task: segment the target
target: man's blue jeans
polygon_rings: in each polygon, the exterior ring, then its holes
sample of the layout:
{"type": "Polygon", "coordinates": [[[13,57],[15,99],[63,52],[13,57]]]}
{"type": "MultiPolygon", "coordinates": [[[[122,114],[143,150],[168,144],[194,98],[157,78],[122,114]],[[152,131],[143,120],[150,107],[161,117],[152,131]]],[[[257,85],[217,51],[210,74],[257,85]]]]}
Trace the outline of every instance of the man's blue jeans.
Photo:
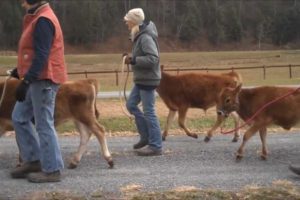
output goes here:
{"type": "Polygon", "coordinates": [[[16,132],[16,138],[21,157],[24,162],[28,162],[40,160],[43,172],[52,172],[63,169],[64,167],[60,149],[58,143],[56,131],[54,125],[54,116],[55,100],[59,85],[56,84],[49,80],[39,80],[30,84],[28,91],[26,95],[25,101],[16,103],[12,114],[13,125],[16,132]],[[32,119],[34,119],[34,124],[32,123],[32,119]]]}
{"type": "Polygon", "coordinates": [[[143,90],[139,89],[135,84],[131,92],[128,100],[126,106],[129,112],[135,116],[135,122],[142,141],[148,141],[148,144],[151,148],[160,150],[162,147],[162,143],[161,132],[159,122],[155,112],[155,90],[143,90]],[[139,109],[138,105],[141,101],[142,103],[143,112],[139,109]]]}

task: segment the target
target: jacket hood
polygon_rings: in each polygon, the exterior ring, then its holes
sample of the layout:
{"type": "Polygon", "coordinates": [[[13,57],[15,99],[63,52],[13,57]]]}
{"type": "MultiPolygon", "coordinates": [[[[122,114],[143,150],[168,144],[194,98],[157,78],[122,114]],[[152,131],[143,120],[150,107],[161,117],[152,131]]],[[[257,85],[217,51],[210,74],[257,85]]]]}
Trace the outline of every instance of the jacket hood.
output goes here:
{"type": "Polygon", "coordinates": [[[135,40],[141,35],[146,33],[147,34],[148,34],[154,38],[156,39],[158,38],[158,34],[157,29],[155,25],[152,21],[148,21],[150,22],[144,22],[144,24],[140,26],[140,31],[135,38],[135,40]]]}

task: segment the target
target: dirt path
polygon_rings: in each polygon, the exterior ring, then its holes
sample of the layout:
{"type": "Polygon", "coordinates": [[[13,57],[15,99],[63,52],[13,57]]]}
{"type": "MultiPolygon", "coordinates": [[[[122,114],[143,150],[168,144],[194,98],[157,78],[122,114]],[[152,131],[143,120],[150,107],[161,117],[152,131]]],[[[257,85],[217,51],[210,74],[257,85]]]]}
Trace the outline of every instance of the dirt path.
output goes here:
{"type": "MultiPolygon", "coordinates": [[[[292,133],[272,134],[268,136],[269,157],[268,161],[262,161],[259,156],[261,146],[259,136],[254,137],[247,143],[244,160],[236,163],[234,155],[240,143],[232,143],[229,137],[222,135],[218,135],[209,143],[199,140],[192,139],[185,136],[171,136],[164,144],[163,155],[155,157],[138,157],[132,149],[132,145],[137,141],[138,137],[108,137],[108,145],[115,162],[115,169],[108,169],[108,165],[100,155],[98,141],[94,138],[89,142],[87,151],[78,167],[73,170],[67,169],[63,170],[63,182],[57,183],[33,184],[24,179],[17,180],[10,178],[9,171],[16,166],[17,158],[17,147],[14,137],[1,137],[0,142],[0,199],[12,199],[16,200],[33,199],[48,199],[40,197],[47,192],[51,195],[61,191],[85,197],[80,199],[123,199],[124,191],[132,189],[139,192],[163,191],[181,187],[192,187],[206,189],[215,189],[236,191],[247,186],[270,186],[274,181],[283,180],[300,186],[300,178],[287,170],[290,162],[299,164],[299,147],[300,137],[299,133],[292,133]]],[[[77,147],[79,138],[73,136],[59,138],[65,164],[77,147]]],[[[56,197],[51,199],[62,200],[67,198],[56,197]]]]}

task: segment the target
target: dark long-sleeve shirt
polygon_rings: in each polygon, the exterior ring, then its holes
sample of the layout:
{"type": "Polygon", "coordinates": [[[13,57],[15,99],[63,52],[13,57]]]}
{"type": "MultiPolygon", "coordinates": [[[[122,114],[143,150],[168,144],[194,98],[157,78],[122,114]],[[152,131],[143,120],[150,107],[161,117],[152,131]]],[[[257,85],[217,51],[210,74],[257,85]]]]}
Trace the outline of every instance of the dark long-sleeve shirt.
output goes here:
{"type": "Polygon", "coordinates": [[[30,68],[25,76],[25,79],[31,82],[37,80],[45,65],[48,59],[52,44],[55,31],[55,30],[54,26],[50,20],[44,17],[40,17],[37,22],[35,28],[33,38],[33,43],[35,55],[30,68]]]}

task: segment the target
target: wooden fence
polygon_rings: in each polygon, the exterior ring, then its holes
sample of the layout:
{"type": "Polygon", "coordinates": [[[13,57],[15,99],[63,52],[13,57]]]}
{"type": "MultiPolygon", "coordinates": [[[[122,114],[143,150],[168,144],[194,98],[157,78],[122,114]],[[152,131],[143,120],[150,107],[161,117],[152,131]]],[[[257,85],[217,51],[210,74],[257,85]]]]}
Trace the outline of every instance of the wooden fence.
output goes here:
{"type": "MultiPolygon", "coordinates": [[[[163,70],[173,73],[178,74],[182,72],[192,72],[198,71],[207,72],[207,73],[212,71],[219,72],[231,70],[242,72],[243,80],[245,76],[247,80],[256,78],[255,79],[259,78],[264,80],[268,78],[268,73],[270,73],[269,77],[274,79],[279,78],[289,79],[300,78],[300,70],[297,69],[300,67],[300,64],[290,64],[288,65],[278,65],[266,66],[268,65],[260,66],[245,67],[217,68],[196,67],[192,68],[166,68],[163,70]],[[271,73],[275,72],[276,68],[281,70],[277,75],[277,77],[271,77],[271,73]],[[248,70],[255,71],[255,77],[247,77],[247,75],[251,74],[248,70]],[[273,72],[268,72],[270,68],[273,72]],[[243,73],[244,70],[244,75],[243,73]]],[[[95,78],[99,80],[102,86],[101,88],[105,88],[105,90],[114,90],[121,85],[124,78],[120,70],[101,70],[97,71],[84,71],[70,72],[68,73],[71,80],[86,78],[95,78]]],[[[7,76],[7,74],[0,74],[3,77],[7,76]]],[[[129,76],[132,76],[132,72],[130,70],[129,76]]],[[[129,83],[131,80],[129,78],[129,83]]],[[[127,73],[127,71],[124,72],[127,73]]]]}
{"type": "MultiPolygon", "coordinates": [[[[170,71],[177,72],[178,75],[180,72],[189,71],[204,71],[208,73],[210,71],[224,71],[233,70],[231,71],[238,70],[248,70],[261,69],[264,81],[267,77],[267,69],[276,68],[287,68],[288,70],[288,76],[291,80],[293,77],[293,68],[297,68],[300,67],[300,64],[294,65],[290,64],[288,65],[282,65],[264,66],[244,67],[221,68],[207,68],[203,67],[193,68],[167,68],[163,70],[166,71],[170,71]]],[[[90,74],[115,74],[115,84],[119,86],[119,82],[121,71],[119,70],[108,70],[106,71],[90,71],[74,72],[70,72],[67,74],[72,75],[84,75],[86,79],[87,78],[88,78],[90,74]]],[[[132,72],[131,70],[130,73],[132,72]]]]}

